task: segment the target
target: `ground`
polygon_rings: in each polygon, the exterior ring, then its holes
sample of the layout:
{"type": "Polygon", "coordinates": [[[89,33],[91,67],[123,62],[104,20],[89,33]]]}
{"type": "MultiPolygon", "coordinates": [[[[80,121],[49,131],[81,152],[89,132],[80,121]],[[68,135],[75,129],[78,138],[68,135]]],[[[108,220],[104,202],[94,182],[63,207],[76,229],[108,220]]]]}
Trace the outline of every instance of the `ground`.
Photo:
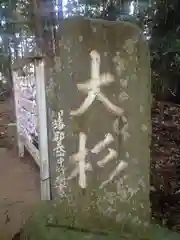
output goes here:
{"type": "Polygon", "coordinates": [[[155,102],[152,108],[152,144],[151,177],[152,193],[151,191],[152,200],[151,198],[153,215],[157,217],[163,223],[168,225],[169,228],[180,231],[180,170],[180,133],[179,135],[180,127],[180,105],[164,102],[155,102]]]}
{"type": "Polygon", "coordinates": [[[9,100],[5,102],[3,101],[0,102],[0,239],[2,240],[6,239],[10,239],[22,228],[25,221],[29,218],[32,213],[34,206],[39,202],[40,198],[40,179],[39,170],[33,161],[31,157],[26,153],[24,159],[19,159],[16,146],[15,128],[11,127],[8,132],[7,124],[14,121],[13,106],[13,102],[9,100]]]}

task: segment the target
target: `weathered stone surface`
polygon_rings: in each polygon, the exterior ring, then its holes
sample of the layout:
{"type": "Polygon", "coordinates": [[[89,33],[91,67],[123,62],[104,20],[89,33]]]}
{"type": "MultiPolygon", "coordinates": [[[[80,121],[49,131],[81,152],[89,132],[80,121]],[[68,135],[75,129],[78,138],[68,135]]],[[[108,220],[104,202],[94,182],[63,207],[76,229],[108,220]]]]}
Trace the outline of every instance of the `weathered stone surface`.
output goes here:
{"type": "Polygon", "coordinates": [[[53,199],[58,198],[60,202],[58,209],[61,223],[84,227],[108,230],[122,230],[121,228],[138,224],[147,225],[149,221],[149,186],[150,134],[151,130],[150,121],[150,106],[151,98],[149,58],[147,45],[139,28],[128,23],[90,20],[79,17],[65,20],[61,24],[59,45],[60,51],[53,69],[48,70],[48,65],[46,75],[49,80],[47,88],[49,113],[50,134],[49,132],[51,168],[53,199]]]}

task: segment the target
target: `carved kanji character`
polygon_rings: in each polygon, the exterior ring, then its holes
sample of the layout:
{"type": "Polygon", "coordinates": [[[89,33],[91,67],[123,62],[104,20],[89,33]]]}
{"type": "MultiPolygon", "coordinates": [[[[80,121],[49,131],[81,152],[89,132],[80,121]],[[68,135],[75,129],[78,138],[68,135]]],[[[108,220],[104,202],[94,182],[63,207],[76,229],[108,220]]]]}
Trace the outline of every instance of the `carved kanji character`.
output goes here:
{"type": "Polygon", "coordinates": [[[88,94],[88,95],[80,107],[76,110],[71,111],[70,115],[75,116],[79,116],[86,112],[91,105],[94,101],[96,99],[103,103],[109,111],[118,116],[122,116],[124,112],[125,111],[121,108],[113,104],[101,91],[100,87],[105,85],[109,85],[111,83],[115,81],[112,75],[109,73],[100,74],[100,56],[98,52],[94,50],[90,52],[90,56],[92,61],[91,68],[91,78],[88,82],[81,84],[77,84],[78,89],[83,92],[88,94]]]}

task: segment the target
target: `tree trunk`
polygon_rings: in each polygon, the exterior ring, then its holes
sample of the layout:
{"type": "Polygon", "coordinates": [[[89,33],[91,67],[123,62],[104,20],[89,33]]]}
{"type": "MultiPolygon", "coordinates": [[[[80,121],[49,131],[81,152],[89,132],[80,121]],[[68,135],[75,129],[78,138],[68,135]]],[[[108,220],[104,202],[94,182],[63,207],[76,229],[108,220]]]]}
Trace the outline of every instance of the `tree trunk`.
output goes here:
{"type": "Polygon", "coordinates": [[[40,14],[41,14],[39,10],[40,10],[40,0],[33,0],[32,2],[33,6],[33,10],[34,29],[36,40],[36,45],[38,54],[40,50],[40,53],[44,52],[42,51],[43,47],[42,38],[42,26],[40,14]]]}

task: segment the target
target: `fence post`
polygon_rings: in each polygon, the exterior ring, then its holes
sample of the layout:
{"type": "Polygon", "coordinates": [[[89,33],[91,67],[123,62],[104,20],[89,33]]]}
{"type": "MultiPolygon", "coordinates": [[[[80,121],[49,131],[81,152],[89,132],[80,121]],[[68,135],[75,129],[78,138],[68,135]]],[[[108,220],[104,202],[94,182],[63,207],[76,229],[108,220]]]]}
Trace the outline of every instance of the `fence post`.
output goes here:
{"type": "Polygon", "coordinates": [[[39,142],[40,162],[40,167],[41,187],[41,200],[50,200],[50,181],[49,166],[48,147],[47,126],[47,122],[46,101],[45,87],[44,74],[44,65],[43,61],[37,61],[39,60],[35,61],[35,66],[36,86],[37,109],[38,111],[38,122],[39,138],[39,142]]]}

